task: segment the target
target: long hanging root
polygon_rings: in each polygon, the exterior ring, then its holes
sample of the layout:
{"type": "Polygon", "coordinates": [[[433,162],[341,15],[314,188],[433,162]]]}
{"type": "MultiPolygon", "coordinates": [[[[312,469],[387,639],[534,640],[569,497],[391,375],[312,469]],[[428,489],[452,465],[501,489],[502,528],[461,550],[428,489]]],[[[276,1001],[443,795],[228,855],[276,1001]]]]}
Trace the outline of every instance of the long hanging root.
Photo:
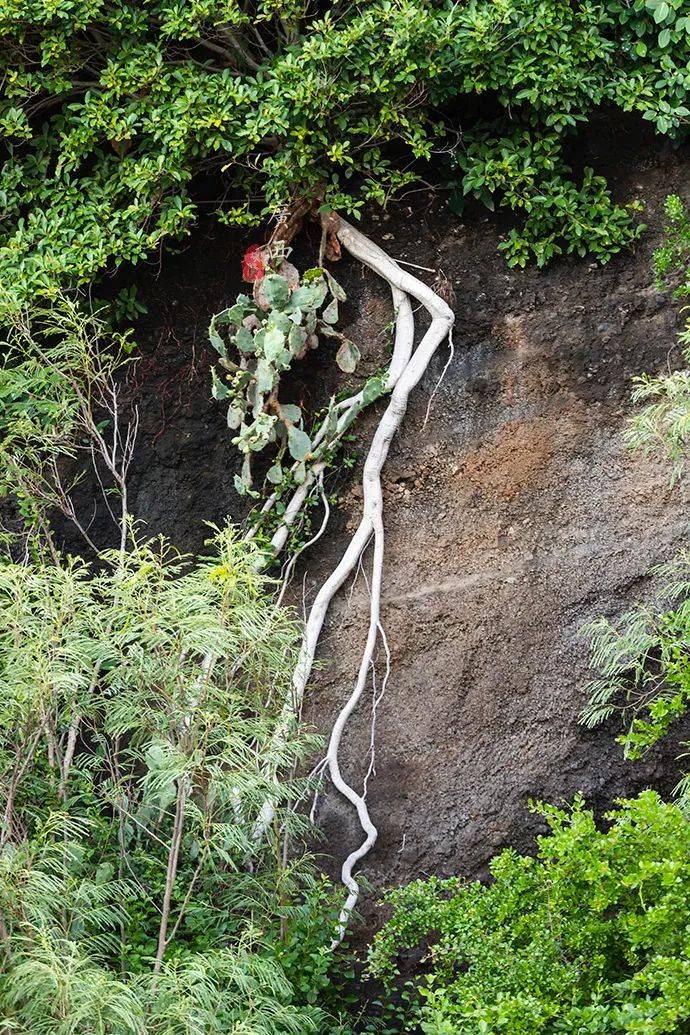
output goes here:
{"type": "MultiPolygon", "coordinates": [[[[396,317],[395,344],[386,382],[392,394],[372,441],[363,470],[363,509],[361,521],[338,565],[318,592],[309,614],[293,679],[292,701],[286,703],[285,723],[301,706],[305,689],[311,673],[321,632],[330,603],[343,584],[356,568],[371,536],[375,541],[371,579],[368,635],[354,689],[337,717],[332,730],[325,759],[333,785],[356,809],[365,838],[343,863],[341,876],[348,894],[340,916],[336,944],[342,939],[351,913],[359,897],[359,886],[353,875],[354,866],[372,849],[377,837],[377,830],[370,817],[364,794],[357,793],[342,776],[338,756],[343,732],[364,691],[380,631],[380,606],[384,551],[383,505],[381,474],[393,438],[402,423],[410,394],[422,377],[441,342],[451,335],[454,315],[449,306],[432,290],[398,264],[363,234],[344,220],[340,220],[337,233],[341,244],[349,253],[387,281],[391,289],[396,317]],[[410,297],[421,304],[429,313],[431,322],[418,347],[414,350],[415,326],[410,297]]],[[[273,537],[272,545],[276,553],[280,551],[312,485],[320,477],[323,465],[315,465],[286,508],[283,523],[273,537]]],[[[263,806],[255,828],[255,837],[261,837],[273,820],[273,806],[267,802],[263,806]]],[[[341,404],[343,419],[359,397],[354,396],[341,404]]]]}

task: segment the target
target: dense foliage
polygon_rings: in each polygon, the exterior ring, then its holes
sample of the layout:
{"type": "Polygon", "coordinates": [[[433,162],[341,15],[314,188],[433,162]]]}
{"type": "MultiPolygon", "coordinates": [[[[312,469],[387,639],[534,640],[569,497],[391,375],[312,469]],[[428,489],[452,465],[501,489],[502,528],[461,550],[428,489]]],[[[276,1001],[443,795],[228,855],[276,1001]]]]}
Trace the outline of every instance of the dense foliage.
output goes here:
{"type": "Polygon", "coordinates": [[[391,984],[396,974],[399,953],[431,944],[425,963],[427,973],[408,990],[416,1007],[403,1030],[415,1031],[419,1022],[425,1035],[504,1035],[645,1033],[649,1035],[690,1031],[690,826],[675,806],[662,803],[652,791],[625,802],[607,816],[609,827],[602,832],[579,800],[570,811],[538,806],[550,829],[540,840],[536,858],[506,850],[492,861],[490,885],[432,878],[392,892],[393,917],[376,937],[371,954],[371,970],[391,984]]]}
{"type": "Polygon", "coordinates": [[[503,244],[509,261],[523,264],[533,255],[541,264],[560,251],[591,252],[604,261],[638,235],[628,210],[614,203],[603,180],[590,170],[573,175],[564,159],[563,141],[600,106],[613,104],[652,122],[660,133],[679,135],[688,120],[690,36],[683,0],[463,0],[361,0],[357,4],[294,0],[192,0],[118,0],[2,0],[0,7],[0,121],[9,153],[0,178],[0,275],[10,291],[4,309],[65,284],[87,283],[109,266],[138,260],[187,231],[195,216],[195,182],[201,173],[222,170],[225,186],[218,206],[221,219],[244,224],[287,208],[296,199],[318,193],[330,207],[357,212],[368,198],[379,202],[423,174],[424,163],[439,153],[455,170],[455,207],[467,193],[492,205],[494,196],[525,217],[503,244]]]}
{"type": "MultiPolygon", "coordinates": [[[[232,1032],[238,1035],[335,1032],[331,939],[336,918],[327,887],[315,881],[300,847],[300,800],[312,785],[296,777],[311,743],[291,719],[297,625],[272,602],[262,546],[217,533],[209,557],[193,564],[158,539],[143,544],[130,508],[126,479],[136,440],[137,414],[123,411],[118,374],[132,344],[61,294],[128,262],[135,263],[188,232],[212,183],[219,220],[242,227],[335,208],[355,215],[432,174],[458,215],[467,196],[512,210],[519,217],[501,247],[511,265],[573,252],[606,261],[640,235],[635,203],[616,202],[602,176],[567,164],[568,140],[602,108],[631,112],[678,139],[690,118],[690,22],[683,0],[245,0],[0,0],[0,121],[5,159],[0,174],[0,320],[8,329],[0,378],[0,494],[10,516],[0,563],[0,1003],[3,1030],[35,1035],[232,1032]],[[92,566],[64,555],[50,528],[55,509],[74,523],[95,555],[88,522],[77,512],[69,473],[90,462],[121,542],[92,566]]],[[[398,952],[432,941],[427,976],[415,983],[403,1027],[432,1035],[639,1032],[649,1035],[690,1030],[690,832],[679,812],[650,793],[620,806],[602,833],[579,800],[571,812],[539,807],[551,829],[534,860],[507,850],[493,862],[490,886],[432,879],[393,893],[394,916],[375,941],[371,972],[393,984],[398,952]]],[[[360,409],[387,391],[384,377],[373,375],[341,412],[333,401],[309,434],[301,408],[279,396],[281,377],[323,337],[337,339],[340,369],[354,371],[358,349],[335,329],[343,291],[322,263],[299,276],[279,232],[245,257],[245,277],[255,288],[213,319],[210,337],[219,355],[213,394],[228,403],[227,422],[246,461],[237,488],[253,494],[251,458],[271,446],[267,477],[280,518],[283,495],[328,461],[360,409]]],[[[602,676],[590,718],[597,721],[619,705],[634,712],[625,747],[636,756],[664,735],[689,701],[687,558],[662,604],[596,629],[602,676]]],[[[687,376],[640,379],[637,396],[651,401],[629,434],[645,447],[661,442],[681,469],[689,424],[687,376]]],[[[683,277],[678,296],[688,294],[690,225],[678,199],[669,200],[669,241],[656,258],[659,278],[683,277]]]]}
{"type": "Polygon", "coordinates": [[[291,619],[269,602],[253,549],[225,533],[216,539],[213,556],[192,568],[158,542],[103,558],[98,573],[78,561],[32,567],[3,560],[0,566],[0,780],[3,798],[0,844],[0,947],[5,959],[0,985],[0,1011],[8,1030],[32,1033],[216,1032],[299,1033],[327,1030],[323,1013],[310,1005],[328,968],[329,899],[313,888],[321,915],[321,930],[308,927],[299,900],[305,888],[298,861],[284,856],[282,838],[293,836],[297,822],[291,806],[303,790],[299,781],[286,778],[308,744],[295,734],[276,736],[295,655],[296,629],[291,619]],[[268,798],[276,808],[275,830],[258,842],[253,835],[258,810],[268,798]]]}
{"type": "Polygon", "coordinates": [[[330,945],[339,910],[326,884],[318,881],[301,845],[302,821],[294,806],[311,785],[294,773],[314,739],[299,731],[288,706],[300,632],[295,620],[274,604],[261,544],[239,539],[230,529],[214,535],[208,558],[193,564],[161,540],[144,541],[129,508],[126,475],[136,436],[136,416],[125,412],[116,375],[128,359],[129,337],[112,333],[97,314],[85,315],[77,303],[60,297],[51,307],[20,315],[10,328],[0,380],[0,493],[8,521],[0,556],[0,1006],[4,1031],[45,1033],[220,1032],[286,1034],[343,1030],[325,1007],[333,1001],[330,945]],[[120,549],[99,555],[95,567],[63,554],[52,526],[56,511],[75,524],[92,550],[88,516],[80,513],[67,467],[76,459],[78,474],[91,464],[120,537],[120,549]],[[259,838],[259,817],[269,804],[275,821],[259,838]]]}

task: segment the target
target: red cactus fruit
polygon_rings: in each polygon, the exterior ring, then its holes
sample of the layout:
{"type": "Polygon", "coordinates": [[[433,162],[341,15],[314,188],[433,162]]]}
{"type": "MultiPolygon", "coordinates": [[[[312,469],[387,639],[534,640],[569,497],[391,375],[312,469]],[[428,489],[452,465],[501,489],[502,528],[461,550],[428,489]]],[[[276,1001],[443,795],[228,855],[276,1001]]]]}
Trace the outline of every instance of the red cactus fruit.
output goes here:
{"type": "Polygon", "coordinates": [[[265,264],[263,250],[262,246],[257,244],[251,244],[245,252],[242,262],[242,276],[244,281],[250,283],[255,283],[263,279],[265,272],[265,264]]]}

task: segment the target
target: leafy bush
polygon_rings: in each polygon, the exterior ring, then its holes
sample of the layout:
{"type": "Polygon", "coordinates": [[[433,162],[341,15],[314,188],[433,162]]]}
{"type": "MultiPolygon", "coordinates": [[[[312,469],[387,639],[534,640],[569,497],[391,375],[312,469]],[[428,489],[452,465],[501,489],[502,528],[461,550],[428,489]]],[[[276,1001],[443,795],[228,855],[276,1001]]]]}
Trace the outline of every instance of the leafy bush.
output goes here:
{"type": "Polygon", "coordinates": [[[510,263],[543,262],[562,251],[591,252],[604,261],[638,236],[629,211],[613,202],[605,184],[588,169],[579,184],[562,160],[562,141],[600,105],[611,103],[651,121],[661,133],[677,135],[688,122],[690,36],[681,0],[590,0],[576,4],[559,0],[474,0],[458,4],[447,0],[362,0],[360,4],[299,3],[294,0],[255,0],[244,7],[221,0],[121,2],[112,6],[95,0],[0,0],[0,121],[9,153],[0,178],[3,225],[0,235],[0,275],[10,291],[4,311],[56,286],[90,282],[109,266],[141,260],[168,238],[183,236],[195,217],[195,177],[209,171],[224,172],[229,200],[218,212],[223,221],[250,225],[306,197],[320,196],[326,206],[357,213],[368,199],[380,203],[421,174],[417,166],[439,152],[453,154],[461,172],[456,200],[469,193],[493,205],[493,196],[526,215],[526,228],[511,235],[505,246],[510,263]],[[489,95],[498,113],[497,120],[463,118],[461,144],[456,146],[458,104],[472,113],[478,96],[489,95]]]}
{"type": "Polygon", "coordinates": [[[511,231],[498,248],[507,256],[510,265],[524,266],[533,258],[542,267],[554,256],[565,252],[584,256],[588,252],[605,263],[615,253],[634,241],[643,228],[631,226],[630,210],[613,204],[605,180],[586,167],[581,185],[574,184],[561,154],[562,140],[558,132],[546,131],[537,136],[521,129],[508,137],[495,138],[489,131],[477,135],[458,158],[459,165],[466,171],[462,183],[464,193],[473,193],[493,207],[492,197],[497,194],[501,197],[501,204],[525,215],[524,224],[511,231]]]}
{"type": "MultiPolygon", "coordinates": [[[[618,713],[627,729],[618,737],[627,757],[634,760],[641,758],[652,747],[667,736],[672,726],[687,713],[690,701],[690,552],[683,551],[671,562],[652,571],[662,579],[654,600],[623,615],[614,622],[604,618],[597,619],[584,631],[591,636],[591,665],[599,672],[599,678],[588,685],[589,701],[583,713],[583,723],[593,726],[618,713]]],[[[685,777],[677,788],[682,806],[690,807],[690,777],[685,777]]]]}
{"type": "Polygon", "coordinates": [[[690,222],[686,208],[681,198],[676,195],[671,195],[666,198],[665,211],[668,221],[664,231],[664,242],[655,250],[653,259],[657,288],[662,289],[669,286],[673,287],[673,298],[682,299],[690,295],[690,222]]]}
{"type": "Polygon", "coordinates": [[[79,560],[33,567],[0,561],[0,949],[5,958],[0,984],[0,1009],[7,1029],[35,1033],[214,1032],[301,1033],[326,1031],[329,1022],[306,986],[310,972],[321,988],[331,956],[328,947],[336,912],[295,855],[301,823],[292,807],[305,785],[289,775],[311,742],[285,725],[284,706],[296,657],[297,628],[292,619],[269,601],[265,578],[258,574],[256,549],[226,532],[217,536],[212,557],[191,567],[159,541],[103,557],[96,573],[79,560]],[[253,836],[259,808],[269,799],[276,808],[275,827],[264,840],[253,836]],[[305,893],[323,918],[320,930],[298,922],[305,893]],[[301,977],[294,967],[302,957],[310,962],[301,977]],[[294,850],[284,856],[284,839],[294,850]]]}
{"type": "Polygon", "coordinates": [[[549,824],[549,834],[540,838],[537,857],[526,857],[507,849],[492,861],[490,885],[432,878],[394,891],[389,898],[394,915],[374,939],[370,957],[370,970],[392,987],[397,973],[397,958],[403,951],[431,946],[425,959],[426,973],[407,990],[416,1006],[404,1029],[421,1030],[427,1035],[494,1035],[537,1035],[541,1033],[677,1033],[690,1031],[690,826],[676,807],[664,803],[650,790],[633,800],[623,801],[607,816],[608,828],[601,832],[579,798],[569,811],[543,805],[535,807],[549,824]]]}
{"type": "Polygon", "coordinates": [[[256,219],[245,198],[264,197],[267,211],[275,212],[323,183],[330,206],[351,208],[409,182],[411,175],[383,155],[382,147],[398,141],[413,155],[429,155],[435,134],[426,106],[448,93],[447,53],[454,35],[450,8],[403,0],[371,0],[341,11],[326,5],[316,16],[294,0],[259,0],[246,10],[220,0],[124,2],[113,7],[88,0],[58,4],[38,2],[19,7],[11,0],[0,4],[0,32],[3,38],[3,122],[12,153],[0,180],[8,214],[0,248],[0,266],[22,299],[59,281],[88,282],[108,264],[140,260],[167,237],[179,237],[193,220],[192,181],[199,172],[225,167],[240,205],[224,210],[224,219],[246,223],[256,219]],[[357,202],[346,186],[354,174],[367,180],[357,202]]]}

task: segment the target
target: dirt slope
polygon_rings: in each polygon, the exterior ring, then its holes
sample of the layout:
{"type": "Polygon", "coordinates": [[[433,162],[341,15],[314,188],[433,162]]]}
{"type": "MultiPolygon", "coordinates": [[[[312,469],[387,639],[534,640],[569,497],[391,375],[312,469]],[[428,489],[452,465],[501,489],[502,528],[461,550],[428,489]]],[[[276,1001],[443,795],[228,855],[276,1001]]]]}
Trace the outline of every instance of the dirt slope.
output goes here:
{"type": "MultiPolygon", "coordinates": [[[[383,617],[394,661],[388,692],[378,711],[376,770],[369,783],[372,814],[381,838],[365,869],[376,887],[431,872],[481,874],[489,857],[506,843],[528,849],[539,825],[525,807],[531,796],[560,801],[580,791],[599,808],[649,782],[667,792],[677,779],[674,744],[641,766],[623,763],[611,728],[588,733],[577,725],[588,658],[580,626],[601,613],[616,615],[649,591],[648,566],[669,559],[688,536],[684,493],[669,490],[664,465],[630,455],[622,441],[631,375],[678,361],[673,341],[678,315],[652,285],[649,256],[661,233],[663,197],[672,190],[690,194],[688,155],[641,144],[628,136],[615,145],[595,140],[620,198],[642,197],[650,230],[635,255],[625,255],[603,270],[585,261],[559,261],[544,271],[508,271],[495,249],[504,226],[498,218],[472,212],[463,224],[438,201],[419,194],[387,220],[369,221],[368,230],[395,257],[441,270],[456,296],[455,355],[424,426],[427,402],[448,355],[441,353],[418,391],[388,462],[385,485],[387,550],[383,617]]],[[[136,514],[186,548],[199,549],[203,522],[239,512],[231,487],[235,460],[219,407],[208,398],[208,317],[236,294],[239,254],[246,241],[221,230],[201,230],[184,253],[140,278],[151,312],[139,328],[145,359],[132,385],[144,417],[133,495],[136,514]]],[[[321,653],[322,666],[307,703],[307,717],[325,733],[354,676],[364,629],[366,587],[362,578],[335,605],[321,653]]],[[[390,309],[384,286],[369,272],[345,264],[340,274],[350,292],[350,330],[365,354],[360,376],[376,368],[385,355],[390,309]]],[[[345,546],[344,532],[358,515],[358,490],[347,484],[331,533],[304,566],[304,591],[308,599],[345,546]]],[[[319,808],[334,868],[359,835],[350,810],[327,793],[319,808]]],[[[344,748],[345,770],[364,774],[370,719],[365,709],[353,723],[344,748]]],[[[327,394],[333,367],[324,353],[295,393],[313,402],[327,394]]]]}

